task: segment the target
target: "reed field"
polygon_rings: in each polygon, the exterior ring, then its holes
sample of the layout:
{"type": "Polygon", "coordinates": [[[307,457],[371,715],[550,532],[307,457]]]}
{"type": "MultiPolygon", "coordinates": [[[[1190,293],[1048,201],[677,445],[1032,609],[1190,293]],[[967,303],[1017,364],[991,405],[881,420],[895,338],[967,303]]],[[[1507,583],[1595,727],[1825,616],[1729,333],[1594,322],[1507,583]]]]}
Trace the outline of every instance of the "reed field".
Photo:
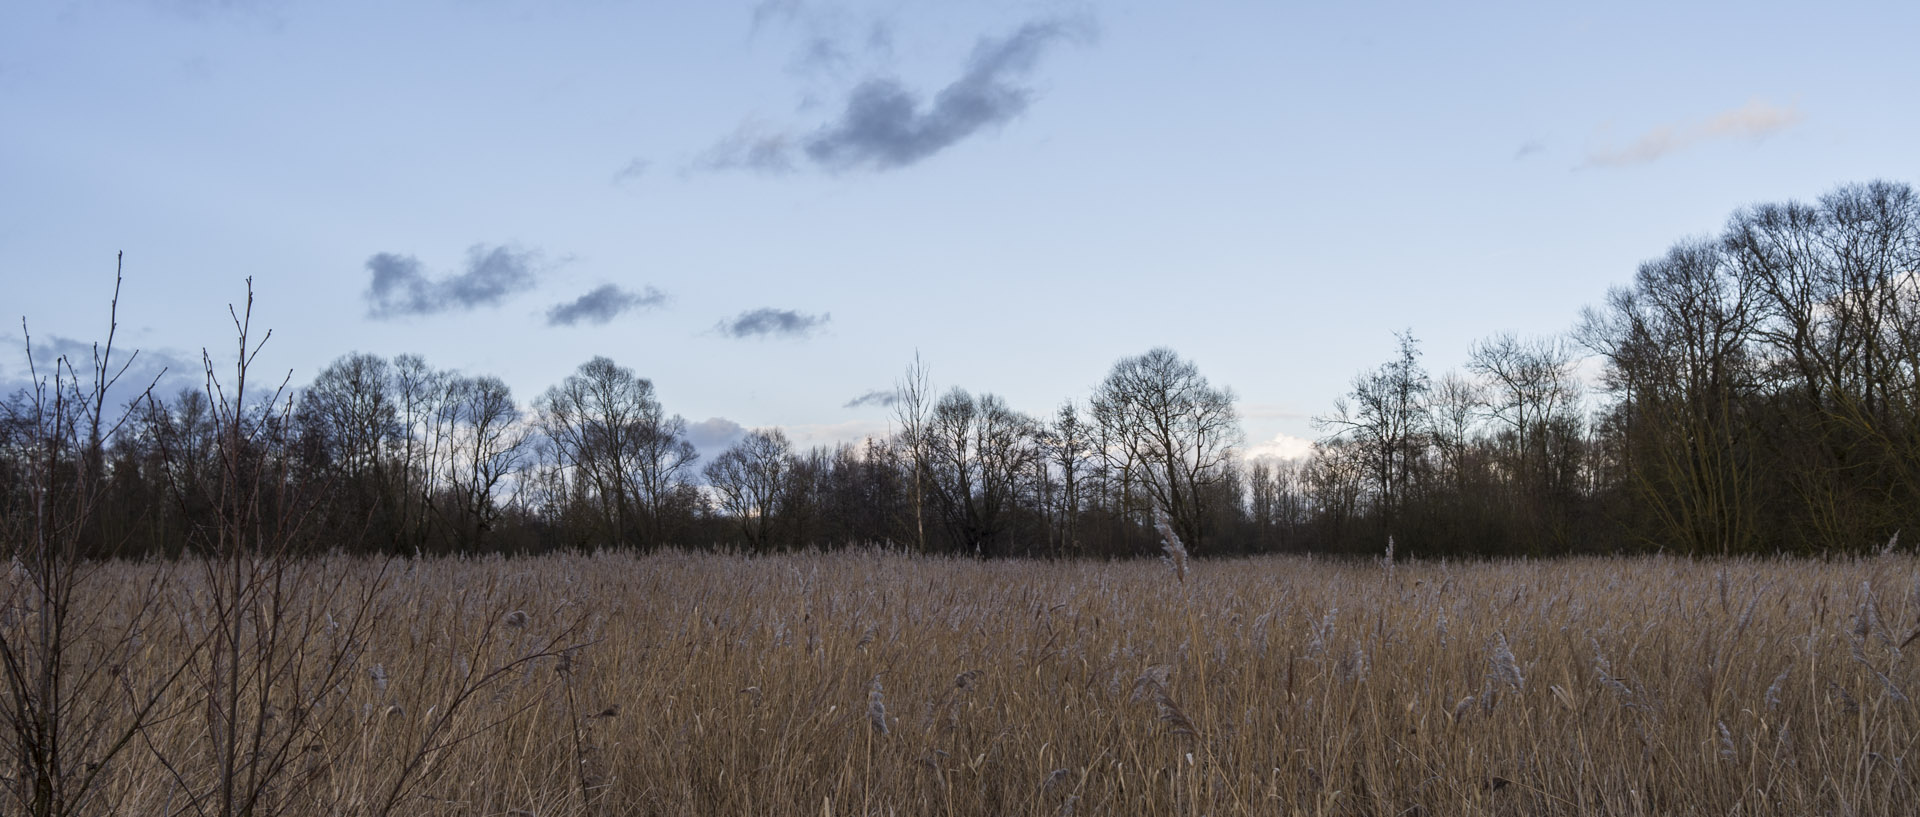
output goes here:
{"type": "MultiPolygon", "coordinates": [[[[103,766],[83,813],[212,814],[237,801],[262,814],[555,815],[1894,815],[1920,808],[1910,764],[1920,730],[1915,669],[1903,656],[1920,634],[1920,560],[1902,554],[1834,561],[1693,561],[1654,557],[1457,563],[1333,561],[1288,557],[1195,561],[1183,577],[1161,562],[979,561],[867,552],[757,556],[668,553],[379,561],[341,556],[303,562],[253,591],[274,604],[220,612],[221,563],[114,563],[95,567],[75,638],[78,702],[101,704],[106,724],[152,700],[147,723],[103,766]]],[[[20,644],[37,624],[15,574],[8,636],[20,644]]]]}

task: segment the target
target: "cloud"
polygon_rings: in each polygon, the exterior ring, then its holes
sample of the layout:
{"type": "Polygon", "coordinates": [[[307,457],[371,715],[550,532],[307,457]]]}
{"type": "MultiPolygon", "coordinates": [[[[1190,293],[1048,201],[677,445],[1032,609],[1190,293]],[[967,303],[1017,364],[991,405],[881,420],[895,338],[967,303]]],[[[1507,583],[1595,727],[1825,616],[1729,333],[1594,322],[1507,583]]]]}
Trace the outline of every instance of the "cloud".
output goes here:
{"type": "Polygon", "coordinates": [[[752,30],[757,33],[762,27],[771,22],[791,22],[801,15],[803,9],[799,0],[761,0],[752,9],[752,30]]]}
{"type": "Polygon", "coordinates": [[[899,400],[899,394],[893,390],[880,390],[876,389],[867,392],[845,403],[842,408],[853,408],[865,406],[892,406],[899,400]]]}
{"type": "MultiPolygon", "coordinates": [[[[122,339],[113,349],[108,376],[120,375],[108,392],[105,404],[109,420],[118,417],[118,410],[137,398],[151,386],[153,396],[171,402],[181,389],[199,389],[205,386],[205,368],[197,356],[177,350],[133,347],[122,339]]],[[[65,356],[85,388],[90,389],[95,348],[93,342],[53,335],[35,335],[33,339],[34,368],[50,382],[57,358],[65,356]]],[[[24,346],[18,336],[0,338],[0,344],[15,351],[0,367],[0,401],[22,389],[32,390],[34,383],[26,359],[24,346]]]]}
{"type": "Polygon", "coordinates": [[[808,43],[795,59],[792,70],[802,74],[820,71],[831,72],[842,68],[849,64],[852,57],[838,41],[833,38],[825,36],[816,36],[809,39],[808,43]]]}
{"type": "Polygon", "coordinates": [[[1018,81],[1029,75],[1045,52],[1055,43],[1075,37],[1082,29],[1061,20],[1030,22],[1003,39],[983,38],[975,47],[963,75],[937,93],[931,105],[923,109],[915,95],[892,79],[872,79],[854,88],[839,120],[824,127],[807,140],[804,150],[813,161],[833,169],[868,167],[879,171],[907,166],[930,157],[986,127],[1002,125],[1023,113],[1031,103],[1033,91],[1018,81]]]}
{"type": "Polygon", "coordinates": [[[612,183],[618,185],[636,180],[643,176],[651,168],[651,162],[645,159],[636,157],[630,161],[612,176],[612,183]]]}
{"type": "MultiPolygon", "coordinates": [[[[1028,110],[1036,92],[1025,83],[1043,56],[1059,42],[1089,40],[1092,24],[1082,19],[1052,19],[1029,22],[1005,37],[983,37],[976,43],[961,75],[934,94],[930,103],[892,77],[866,79],[851,90],[838,117],[801,137],[750,122],[706,151],[696,164],[708,170],[745,169],[768,173],[788,173],[797,167],[800,154],[817,166],[833,171],[898,169],[918,163],[986,129],[1004,125],[1028,110]]],[[[847,63],[847,51],[830,38],[813,38],[799,60],[806,67],[835,67],[847,63]]],[[[892,29],[878,22],[868,31],[866,48],[874,53],[892,50],[892,29]]],[[[754,13],[757,23],[776,14],[791,14],[792,4],[764,4],[754,13]]]]}
{"type": "Polygon", "coordinates": [[[732,134],[716,143],[695,160],[695,167],[707,170],[725,170],[744,169],[772,175],[789,173],[796,169],[791,153],[792,138],[786,134],[771,130],[761,123],[750,121],[743,124],[732,134]]]}
{"type": "Polygon", "coordinates": [[[501,246],[475,245],[468,250],[465,271],[437,279],[428,278],[420,261],[412,256],[382,253],[371,256],[365,264],[372,277],[365,295],[369,303],[369,316],[378,319],[409,315],[424,315],[496,305],[512,295],[533,288],[537,277],[534,267],[537,254],[501,246]]]}
{"type": "Polygon", "coordinates": [[[1314,416],[1311,412],[1302,412],[1290,404],[1280,403],[1248,403],[1240,406],[1239,413],[1243,419],[1253,420],[1257,419],[1262,420],[1280,419],[1285,420],[1307,420],[1314,416]]]}
{"type": "Polygon", "coordinates": [[[688,424],[685,431],[686,437],[704,457],[708,458],[724,450],[745,436],[747,430],[740,424],[729,419],[721,417],[713,417],[703,421],[688,424]]]}
{"type": "Polygon", "coordinates": [[[1797,105],[1782,107],[1756,99],[1742,106],[1696,122],[1664,125],[1652,129],[1624,147],[1599,149],[1589,153],[1585,166],[1618,167],[1645,164],[1701,143],[1721,139],[1747,138],[1758,140],[1793,127],[1805,119],[1797,105]]]}
{"type": "Polygon", "coordinates": [[[632,310],[659,306],[668,299],[665,293],[650,285],[637,292],[625,291],[611,283],[593,289],[571,302],[552,306],[546,313],[548,326],[573,326],[583,321],[595,324],[606,324],[621,314],[632,310]]]}
{"type": "Polygon", "coordinates": [[[1521,160],[1544,151],[1545,147],[1545,143],[1539,139],[1530,139],[1517,148],[1513,155],[1513,159],[1517,161],[1521,160]]]}
{"type": "Polygon", "coordinates": [[[869,26],[865,41],[866,48],[870,52],[883,55],[892,55],[894,47],[894,33],[892,23],[883,19],[872,21],[869,26]]]}
{"type": "Polygon", "coordinates": [[[1304,460],[1312,454],[1313,440],[1282,433],[1278,433],[1271,439],[1249,446],[1245,453],[1247,461],[1268,460],[1304,460]]]}
{"type": "Polygon", "coordinates": [[[721,321],[716,328],[720,333],[734,338],[805,337],[829,322],[831,318],[830,313],[811,315],[792,310],[763,308],[741,313],[732,319],[721,321]]]}
{"type": "Polygon", "coordinates": [[[825,424],[795,424],[782,426],[797,452],[817,446],[834,446],[847,443],[859,444],[868,439],[886,439],[892,432],[890,423],[885,420],[854,420],[839,423],[825,424]]]}

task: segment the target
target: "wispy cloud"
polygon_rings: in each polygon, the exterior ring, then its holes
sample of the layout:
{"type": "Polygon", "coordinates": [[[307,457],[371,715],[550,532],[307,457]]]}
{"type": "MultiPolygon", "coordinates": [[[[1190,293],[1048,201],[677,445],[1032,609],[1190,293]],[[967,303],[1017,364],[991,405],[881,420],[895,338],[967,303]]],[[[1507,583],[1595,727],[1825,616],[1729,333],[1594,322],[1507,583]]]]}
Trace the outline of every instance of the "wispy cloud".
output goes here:
{"type": "Polygon", "coordinates": [[[651,162],[643,158],[636,157],[630,161],[612,176],[612,183],[618,185],[634,181],[644,176],[651,166],[651,162]]]}
{"type": "Polygon", "coordinates": [[[756,33],[767,24],[775,22],[790,22],[798,17],[804,9],[798,0],[762,0],[754,5],[752,12],[752,29],[756,33]]]}
{"type": "Polygon", "coordinates": [[[650,285],[637,292],[624,290],[615,285],[606,284],[589,291],[573,301],[551,307],[546,314],[548,326],[572,326],[580,323],[605,324],[622,314],[634,310],[660,306],[668,299],[665,293],[650,285]]]}
{"type": "Polygon", "coordinates": [[[1797,104],[1782,107],[1758,98],[1740,107],[1725,111],[1698,121],[1663,125],[1653,128],[1625,146],[1601,148],[1590,152],[1584,166],[1597,167],[1618,167],[1645,164],[1704,142],[1724,139],[1745,138],[1758,140],[1793,127],[1805,119],[1797,104]]]}
{"type": "Polygon", "coordinates": [[[716,328],[721,334],[736,338],[806,337],[829,322],[831,318],[830,312],[814,315],[791,310],[763,308],[741,313],[733,318],[721,321],[716,328]]]}
{"type": "Polygon", "coordinates": [[[414,256],[381,252],[369,258],[365,265],[371,276],[365,296],[369,304],[369,316],[378,319],[466,310],[500,303],[510,296],[533,288],[537,282],[536,253],[500,246],[475,245],[468,250],[466,264],[461,272],[435,279],[425,273],[423,264],[414,256]]]}
{"type": "Polygon", "coordinates": [[[867,392],[845,403],[842,408],[854,408],[866,406],[894,406],[900,398],[896,390],[880,390],[876,389],[867,392]]]}
{"type": "Polygon", "coordinates": [[[771,129],[755,120],[743,124],[732,134],[709,147],[694,163],[697,168],[707,170],[727,170],[744,169],[772,175],[788,173],[797,169],[792,155],[793,140],[790,135],[771,129]]]}
{"type": "MultiPolygon", "coordinates": [[[[903,168],[925,160],[982,131],[1007,124],[1029,109],[1036,92],[1026,83],[1041,59],[1059,43],[1090,40],[1093,27],[1087,19],[1037,19],[1002,37],[984,37],[977,41],[961,75],[935,93],[929,103],[891,76],[865,80],[850,91],[838,117],[801,137],[750,123],[710,148],[696,164],[706,169],[744,169],[780,174],[795,169],[801,156],[821,168],[836,171],[863,169],[881,171],[903,168]]],[[[803,61],[814,64],[842,64],[845,52],[830,40],[814,39],[803,61]]],[[[877,24],[868,34],[868,49],[891,49],[891,30],[877,24]]]]}

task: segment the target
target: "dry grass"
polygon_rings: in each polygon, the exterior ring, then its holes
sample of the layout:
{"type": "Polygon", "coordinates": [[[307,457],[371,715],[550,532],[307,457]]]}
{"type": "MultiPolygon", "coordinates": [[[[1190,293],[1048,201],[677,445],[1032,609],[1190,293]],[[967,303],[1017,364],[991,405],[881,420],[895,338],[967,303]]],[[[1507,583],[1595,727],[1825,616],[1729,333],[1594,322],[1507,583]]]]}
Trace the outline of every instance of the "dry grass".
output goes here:
{"type": "MultiPolygon", "coordinates": [[[[1901,654],[1920,631],[1920,561],[1903,556],[1836,562],[1693,562],[1654,558],[1383,566],[1286,558],[1193,562],[1183,584],[1163,564],[980,562],[859,553],[752,558],[671,553],[658,555],[445,560],[386,565],[336,558],[315,567],[350,588],[374,588],[375,624],[350,651],[349,683],[304,692],[313,711],[271,805],[292,814],[360,813],[390,790],[406,757],[427,758],[405,790],[406,814],[1037,815],[1912,814],[1916,673],[1901,654]],[[557,642],[582,647],[518,666],[489,684],[437,733],[430,728],[461,681],[557,642]]],[[[180,792],[209,774],[203,695],[191,679],[173,692],[173,713],[116,763],[107,800],[123,813],[157,814],[181,808],[180,792]]],[[[173,664],[204,616],[193,570],[172,571],[163,612],[140,634],[152,666],[173,664]]],[[[308,638],[325,643],[330,602],[354,595],[313,594],[308,638]]],[[[147,583],[161,566],[114,565],[101,588],[147,583]]],[[[138,667],[110,675],[116,684],[142,684],[138,667]]]]}

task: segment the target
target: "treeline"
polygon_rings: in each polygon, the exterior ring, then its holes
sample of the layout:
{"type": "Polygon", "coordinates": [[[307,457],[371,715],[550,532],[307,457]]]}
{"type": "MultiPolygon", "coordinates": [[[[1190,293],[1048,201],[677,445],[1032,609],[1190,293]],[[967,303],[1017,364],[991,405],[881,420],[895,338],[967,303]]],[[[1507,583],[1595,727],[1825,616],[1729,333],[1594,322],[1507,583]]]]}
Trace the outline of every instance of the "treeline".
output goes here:
{"type": "Polygon", "coordinates": [[[722,546],[758,550],[879,544],[930,552],[984,555],[1122,555],[1158,548],[1151,529],[1156,508],[1192,543],[1229,543],[1240,532],[1239,433],[1231,399],[1170,350],[1158,349],[1120,363],[1086,409],[1069,403],[1044,421],[1015,411],[999,396],[952,389],[936,397],[917,364],[897,396],[902,431],[889,438],[797,451],[779,429],[757,429],[704,462],[688,439],[685,419],[667,413],[650,381],[604,357],[595,357],[523,408],[500,379],[434,369],[418,356],[347,355],[330,364],[307,387],[232,407],[217,386],[141,397],[107,433],[88,432],[94,384],[78,376],[10,396],[0,421],[0,488],[10,532],[25,530],[37,507],[82,475],[92,475],[89,554],[179,553],[216,524],[241,472],[249,495],[276,506],[263,516],[297,531],[305,549],[392,553],[529,552],[569,549],[722,546]]]}
{"type": "Polygon", "coordinates": [[[1659,548],[1690,554],[1847,552],[1888,546],[1901,530],[1920,530],[1920,203],[1908,185],[1880,182],[1839,188],[1815,203],[1766,204],[1735,213],[1719,236],[1680,242],[1593,308],[1563,337],[1527,340],[1501,334],[1473,346],[1466,370],[1434,379],[1420,366],[1417,345],[1405,334],[1395,359],[1355,379],[1351,393],[1319,424],[1332,435],[1305,465],[1282,467],[1254,480],[1254,512],[1271,507],[1282,531],[1321,548],[1372,549],[1389,533],[1414,552],[1545,553],[1659,548]],[[1595,394],[1583,395],[1577,369],[1584,359],[1599,364],[1595,394]]]}
{"type": "Polygon", "coordinates": [[[63,473],[94,475],[102,501],[85,539],[94,553],[177,553],[217,520],[239,472],[273,489],[255,492],[309,549],[421,553],[720,546],[753,550],[881,544],[918,551],[986,555],[1124,556],[1157,551],[1161,515],[1195,552],[1379,552],[1391,536],[1400,554],[1540,554],[1660,549],[1696,554],[1851,551],[1879,547],[1920,517],[1920,205],[1908,185],[1880,183],[1840,188],[1817,202],[1764,205],[1737,212],[1719,237],[1684,242],[1647,264],[1562,337],[1493,336],[1472,346],[1465,370],[1431,375],[1411,331],[1316,422],[1324,436],[1304,460],[1248,462],[1231,391],[1210,384],[1193,363],[1162,347],[1119,361],[1093,393],[1035,417],[988,393],[935,389],[917,361],[893,394],[896,434],[852,444],[798,451],[779,429],[756,429],[727,449],[702,459],[647,379],[607,358],[595,358],[525,405],[498,379],[437,370],[417,356],[346,355],[301,390],[237,406],[241,434],[219,432],[236,410],[218,387],[142,397],[109,432],[88,431],[85,378],[73,374],[12,395],[0,415],[0,510],[10,535],[61,489],[63,473]]]}

